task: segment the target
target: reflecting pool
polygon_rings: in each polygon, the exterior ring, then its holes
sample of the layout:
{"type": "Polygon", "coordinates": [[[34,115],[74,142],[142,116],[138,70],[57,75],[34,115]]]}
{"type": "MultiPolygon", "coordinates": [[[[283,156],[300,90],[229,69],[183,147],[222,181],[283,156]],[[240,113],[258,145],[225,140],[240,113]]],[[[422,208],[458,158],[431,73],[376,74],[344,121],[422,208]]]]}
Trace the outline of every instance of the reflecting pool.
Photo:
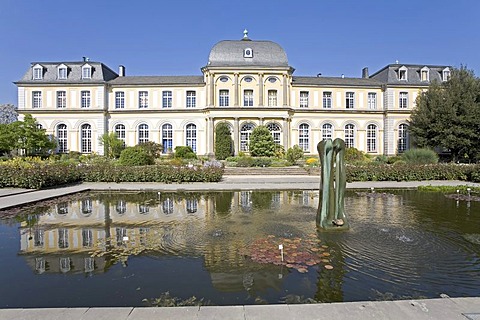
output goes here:
{"type": "Polygon", "coordinates": [[[194,297],[214,305],[225,305],[326,302],[439,297],[443,293],[453,297],[480,296],[480,203],[447,199],[442,194],[413,191],[394,191],[373,197],[351,191],[346,193],[345,204],[351,228],[344,232],[316,232],[315,219],[319,199],[316,191],[274,191],[270,192],[232,191],[205,193],[169,193],[145,192],[104,194],[88,193],[58,200],[0,220],[0,257],[2,264],[0,275],[0,307],[145,306],[145,300],[159,297],[166,293],[182,301],[194,297]]]}

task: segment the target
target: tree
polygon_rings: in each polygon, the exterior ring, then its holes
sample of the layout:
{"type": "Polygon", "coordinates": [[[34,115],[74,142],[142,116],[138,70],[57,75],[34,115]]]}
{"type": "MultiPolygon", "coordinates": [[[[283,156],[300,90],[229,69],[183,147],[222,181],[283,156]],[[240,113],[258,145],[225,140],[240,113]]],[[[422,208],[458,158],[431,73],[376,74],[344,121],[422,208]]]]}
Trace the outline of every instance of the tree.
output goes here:
{"type": "Polygon", "coordinates": [[[233,143],[231,136],[231,132],[229,126],[224,122],[220,122],[217,126],[215,130],[215,156],[217,160],[223,160],[228,157],[233,155],[232,149],[233,143]]]}
{"type": "Polygon", "coordinates": [[[161,155],[163,151],[163,146],[162,144],[151,141],[146,141],[148,142],[143,142],[138,144],[138,146],[142,148],[150,155],[154,158],[159,158],[161,155]]]}
{"type": "Polygon", "coordinates": [[[250,142],[249,146],[250,154],[253,156],[264,156],[269,157],[275,155],[275,143],[273,138],[270,132],[266,126],[257,126],[253,131],[250,137],[250,142]]]}
{"type": "Polygon", "coordinates": [[[304,154],[304,151],[298,145],[294,145],[293,147],[288,149],[286,155],[287,161],[288,161],[292,164],[296,164],[296,162],[302,158],[304,154]]]}
{"type": "Polygon", "coordinates": [[[476,78],[473,72],[462,67],[452,71],[451,77],[447,82],[439,84],[435,82],[430,85],[428,91],[424,92],[418,96],[416,102],[417,106],[412,113],[410,127],[410,131],[417,146],[425,148],[438,148],[450,150],[454,162],[463,157],[475,160],[480,160],[480,80],[476,78]]]}
{"type": "Polygon", "coordinates": [[[100,138],[100,144],[104,146],[104,155],[109,159],[116,159],[120,157],[121,152],[125,149],[125,145],[123,140],[119,139],[116,133],[114,132],[110,132],[112,133],[107,133],[103,134],[100,138]]]}
{"type": "Polygon", "coordinates": [[[4,105],[0,105],[0,124],[8,124],[17,121],[18,113],[17,115],[16,107],[12,104],[2,104],[4,105]]]}

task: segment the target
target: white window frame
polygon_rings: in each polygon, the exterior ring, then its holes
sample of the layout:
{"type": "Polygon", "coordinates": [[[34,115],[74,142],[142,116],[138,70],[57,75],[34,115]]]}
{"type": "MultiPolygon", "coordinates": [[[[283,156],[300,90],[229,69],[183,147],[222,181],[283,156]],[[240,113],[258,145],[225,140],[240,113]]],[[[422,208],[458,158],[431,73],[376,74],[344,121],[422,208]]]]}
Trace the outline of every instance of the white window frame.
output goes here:
{"type": "Polygon", "coordinates": [[[399,108],[402,109],[407,109],[408,107],[408,92],[399,92],[399,108]]]}
{"type": "Polygon", "coordinates": [[[185,126],[185,128],[186,146],[190,146],[195,153],[196,153],[197,147],[197,127],[194,123],[190,123],[185,126]]]}
{"type": "Polygon", "coordinates": [[[186,91],[186,108],[195,108],[196,106],[196,91],[190,90],[188,91],[186,91]]]}
{"type": "Polygon", "coordinates": [[[169,123],[164,123],[161,128],[162,140],[162,144],[163,148],[162,153],[167,154],[165,153],[172,152],[173,150],[173,126],[169,123]]]}
{"type": "Polygon", "coordinates": [[[271,134],[273,138],[275,144],[280,145],[281,145],[281,128],[279,124],[274,122],[271,122],[267,124],[267,127],[271,134]]]}
{"type": "Polygon", "coordinates": [[[278,90],[271,89],[273,90],[268,90],[268,106],[270,107],[274,107],[278,106],[277,91],[278,90]]]}
{"type": "Polygon", "coordinates": [[[375,124],[369,124],[368,123],[366,132],[367,146],[367,152],[372,153],[378,152],[377,151],[377,142],[378,130],[378,126],[375,124]]]}
{"type": "Polygon", "coordinates": [[[368,109],[372,110],[377,109],[377,93],[373,92],[368,92],[367,97],[367,103],[368,109]]]}
{"type": "Polygon", "coordinates": [[[85,65],[83,66],[82,67],[82,79],[91,79],[92,77],[92,67],[89,65],[85,65]]]}
{"type": "Polygon", "coordinates": [[[125,92],[123,91],[118,91],[116,92],[115,93],[115,109],[124,109],[125,107],[125,92]]]}
{"type": "Polygon", "coordinates": [[[68,151],[68,129],[66,124],[61,123],[56,126],[57,144],[57,152],[60,153],[67,153],[68,151]]]}
{"type": "Polygon", "coordinates": [[[355,92],[346,92],[345,95],[345,105],[346,109],[354,109],[355,107],[355,92]]]}
{"type": "MultiPolygon", "coordinates": [[[[148,91],[139,91],[138,96],[138,105],[139,109],[141,109],[148,108],[149,100],[149,95],[148,91]]],[[[162,94],[162,102],[163,100],[163,92],[162,94]]],[[[164,92],[166,92],[165,90],[164,92]]]]}
{"type": "Polygon", "coordinates": [[[91,153],[92,151],[92,128],[90,124],[84,124],[81,126],[80,133],[80,141],[81,153],[91,153]]]}
{"type": "Polygon", "coordinates": [[[334,132],[333,125],[330,123],[324,123],[322,126],[322,140],[331,139],[333,139],[333,130],[334,132]]]}
{"type": "Polygon", "coordinates": [[[33,74],[32,76],[33,80],[42,80],[43,78],[43,67],[39,65],[35,65],[32,70],[33,74]]]}
{"type": "Polygon", "coordinates": [[[252,107],[254,104],[254,93],[252,89],[246,89],[244,90],[243,99],[243,106],[248,107],[252,107]]]}
{"type": "Polygon", "coordinates": [[[62,108],[66,108],[66,91],[61,90],[56,92],[56,107],[60,109],[62,108]]]}
{"type": "Polygon", "coordinates": [[[402,153],[406,151],[407,150],[409,145],[409,141],[408,124],[403,123],[398,126],[398,140],[397,147],[398,153],[402,153]]]}
{"type": "Polygon", "coordinates": [[[356,128],[354,124],[350,123],[349,123],[344,126],[344,135],[345,147],[348,148],[354,148],[355,146],[355,142],[356,128]]]}
{"type": "Polygon", "coordinates": [[[420,71],[420,80],[423,82],[429,82],[429,71],[430,71],[428,67],[423,67],[420,71]],[[424,76],[425,74],[425,78],[424,76]]]}
{"type": "Polygon", "coordinates": [[[328,91],[324,92],[323,91],[322,98],[322,107],[325,109],[331,109],[332,107],[332,92],[328,91]]]}
{"type": "Polygon", "coordinates": [[[229,106],[229,90],[227,89],[223,89],[219,90],[219,106],[221,107],[225,107],[229,106]]]}
{"type": "Polygon", "coordinates": [[[91,106],[91,92],[88,90],[84,90],[82,91],[81,92],[81,108],[90,108],[91,106]]]}
{"type": "Polygon", "coordinates": [[[298,128],[298,133],[299,131],[298,138],[298,144],[301,149],[305,152],[309,151],[310,144],[309,146],[310,140],[310,126],[306,123],[301,123],[298,128]]]}
{"type": "Polygon", "coordinates": [[[308,108],[309,106],[309,92],[307,91],[300,91],[299,98],[299,107],[302,108],[308,108]]]}
{"type": "Polygon", "coordinates": [[[143,143],[145,143],[149,141],[149,128],[148,124],[143,123],[139,125],[137,129],[138,137],[138,141],[137,139],[138,144],[143,143]]]}
{"type": "Polygon", "coordinates": [[[68,70],[66,66],[62,65],[58,67],[57,72],[57,79],[60,80],[66,80],[68,76],[68,70]]]}
{"type": "Polygon", "coordinates": [[[32,108],[41,108],[42,106],[42,92],[40,91],[33,91],[32,94],[32,108]]]}
{"type": "Polygon", "coordinates": [[[401,81],[407,81],[408,77],[408,71],[407,67],[403,66],[399,68],[398,73],[398,79],[401,81]]]}
{"type": "Polygon", "coordinates": [[[450,68],[446,67],[448,68],[443,69],[442,72],[442,81],[445,82],[449,80],[451,76],[451,73],[450,68]]]}
{"type": "Polygon", "coordinates": [[[117,138],[123,141],[125,147],[126,143],[126,129],[125,125],[120,123],[121,124],[116,124],[114,128],[114,132],[115,132],[117,138]]]}
{"type": "Polygon", "coordinates": [[[240,135],[240,151],[244,152],[248,152],[249,151],[249,147],[250,137],[255,127],[255,124],[248,122],[249,123],[245,123],[241,126],[240,135]]]}
{"type": "Polygon", "coordinates": [[[162,91],[162,108],[172,108],[172,102],[173,92],[169,90],[165,90],[167,91],[162,91]]]}

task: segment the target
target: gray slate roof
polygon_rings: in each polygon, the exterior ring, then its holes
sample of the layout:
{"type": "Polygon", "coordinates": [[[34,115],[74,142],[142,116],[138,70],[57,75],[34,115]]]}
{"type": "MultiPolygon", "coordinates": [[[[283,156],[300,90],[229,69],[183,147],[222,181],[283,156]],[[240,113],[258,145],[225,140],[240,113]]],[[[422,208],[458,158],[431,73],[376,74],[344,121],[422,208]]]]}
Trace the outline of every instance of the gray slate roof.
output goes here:
{"type": "Polygon", "coordinates": [[[89,61],[82,61],[78,62],[32,62],[30,67],[24,75],[17,83],[27,84],[42,83],[49,83],[82,84],[105,82],[118,77],[118,74],[102,63],[89,61]],[[37,65],[37,64],[43,66],[43,79],[39,80],[33,80],[33,67],[37,65]],[[91,65],[92,69],[91,79],[82,79],[81,69],[84,64],[91,65]],[[58,75],[57,68],[61,65],[67,65],[67,79],[63,80],[58,79],[58,75]]]}
{"type": "Polygon", "coordinates": [[[275,42],[269,41],[237,40],[223,40],[214,45],[210,52],[207,66],[218,67],[242,67],[251,66],[255,67],[259,66],[268,67],[288,67],[288,61],[287,56],[283,48],[275,42]],[[253,50],[253,58],[244,58],[244,49],[249,48],[253,50]]]}
{"type": "Polygon", "coordinates": [[[448,67],[451,71],[451,67],[447,66],[427,65],[399,64],[390,64],[385,67],[377,72],[370,76],[371,79],[375,79],[388,85],[403,85],[410,86],[412,85],[427,86],[433,81],[442,82],[442,73],[444,69],[448,67]],[[401,67],[405,66],[407,70],[407,80],[399,80],[398,72],[401,67]],[[429,81],[421,81],[421,69],[425,67],[429,69],[429,81]]]}
{"type": "Polygon", "coordinates": [[[310,86],[349,86],[372,87],[381,87],[382,83],[376,79],[362,78],[323,77],[294,76],[292,80],[292,86],[298,85],[297,86],[303,85],[310,86]]]}
{"type": "Polygon", "coordinates": [[[203,76],[125,76],[123,77],[118,77],[113,80],[109,81],[110,84],[115,85],[203,85],[205,84],[203,76]]]}

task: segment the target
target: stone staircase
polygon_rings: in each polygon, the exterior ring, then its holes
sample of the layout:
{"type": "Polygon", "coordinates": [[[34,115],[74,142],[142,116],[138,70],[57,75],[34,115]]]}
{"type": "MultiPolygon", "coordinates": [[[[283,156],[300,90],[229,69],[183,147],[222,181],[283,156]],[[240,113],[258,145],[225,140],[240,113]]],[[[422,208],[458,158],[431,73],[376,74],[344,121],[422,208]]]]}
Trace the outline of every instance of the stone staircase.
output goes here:
{"type": "Polygon", "coordinates": [[[226,167],[224,173],[225,176],[234,175],[242,175],[246,176],[251,175],[277,175],[281,176],[298,175],[317,175],[320,173],[312,170],[294,166],[289,167],[226,167]]]}

